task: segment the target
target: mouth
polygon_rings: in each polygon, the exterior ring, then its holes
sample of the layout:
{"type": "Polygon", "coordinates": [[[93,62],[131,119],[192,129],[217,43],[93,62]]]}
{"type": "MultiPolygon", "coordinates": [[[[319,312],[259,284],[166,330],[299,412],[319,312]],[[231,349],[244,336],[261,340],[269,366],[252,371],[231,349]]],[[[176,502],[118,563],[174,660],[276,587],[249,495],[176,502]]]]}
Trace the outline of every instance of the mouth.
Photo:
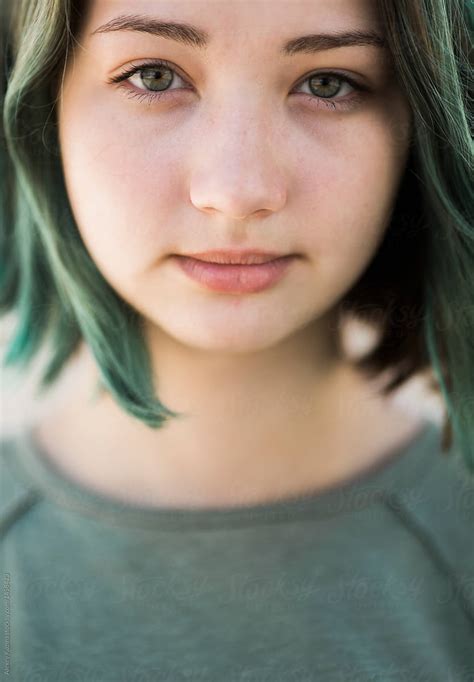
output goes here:
{"type": "MultiPolygon", "coordinates": [[[[298,256],[293,254],[282,256],[255,254],[239,255],[237,261],[235,261],[235,253],[232,257],[234,262],[230,262],[228,251],[224,257],[220,256],[221,260],[216,261],[204,260],[201,253],[199,259],[195,256],[179,255],[172,258],[184,274],[206,288],[217,292],[234,294],[257,293],[277,284],[284,276],[294,262],[298,260],[298,256]]],[[[206,259],[211,257],[216,258],[215,252],[212,256],[206,255],[206,259]]]]}
{"type": "Polygon", "coordinates": [[[204,262],[225,265],[257,265],[274,261],[279,259],[292,257],[298,254],[285,254],[267,251],[258,250],[232,251],[215,250],[203,252],[186,254],[176,254],[182,257],[195,259],[204,262]]]}

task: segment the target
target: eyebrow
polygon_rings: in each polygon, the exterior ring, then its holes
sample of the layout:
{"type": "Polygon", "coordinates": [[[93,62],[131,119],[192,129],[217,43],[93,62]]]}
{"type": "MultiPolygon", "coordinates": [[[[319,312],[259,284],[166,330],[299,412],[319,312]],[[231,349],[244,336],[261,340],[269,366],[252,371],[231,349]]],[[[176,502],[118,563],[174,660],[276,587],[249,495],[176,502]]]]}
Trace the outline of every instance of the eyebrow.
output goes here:
{"type": "MultiPolygon", "coordinates": [[[[210,43],[210,35],[205,31],[188,23],[163,21],[143,15],[120,15],[103,24],[93,31],[90,35],[119,31],[130,31],[147,33],[152,35],[166,38],[204,51],[210,43]]],[[[292,39],[283,44],[280,50],[284,55],[289,56],[299,53],[313,53],[336,48],[351,46],[372,46],[380,48],[387,48],[386,43],[382,36],[373,31],[360,31],[356,30],[347,32],[315,34],[306,35],[292,39]]]]}

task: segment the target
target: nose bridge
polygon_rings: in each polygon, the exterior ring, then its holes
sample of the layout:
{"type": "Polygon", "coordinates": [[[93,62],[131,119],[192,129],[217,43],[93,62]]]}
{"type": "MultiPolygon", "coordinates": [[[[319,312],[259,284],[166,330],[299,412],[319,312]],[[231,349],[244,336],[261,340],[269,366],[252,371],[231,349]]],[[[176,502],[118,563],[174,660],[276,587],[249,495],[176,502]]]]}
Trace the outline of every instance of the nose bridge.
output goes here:
{"type": "Polygon", "coordinates": [[[233,82],[224,84],[220,87],[216,84],[215,93],[209,100],[205,126],[209,126],[208,130],[210,137],[227,149],[233,149],[236,156],[259,155],[263,152],[265,158],[271,152],[274,140],[271,139],[277,134],[279,126],[275,125],[276,121],[276,107],[272,107],[270,92],[264,86],[257,74],[252,75],[247,72],[242,74],[238,72],[233,82]]]}
{"type": "Polygon", "coordinates": [[[218,105],[209,104],[209,109],[204,127],[205,131],[197,148],[197,156],[191,183],[191,199],[197,207],[222,211],[235,218],[241,218],[260,210],[277,210],[286,198],[283,164],[277,151],[281,154],[282,146],[277,138],[279,125],[273,128],[270,115],[258,87],[254,82],[252,90],[229,92],[218,105]]]}

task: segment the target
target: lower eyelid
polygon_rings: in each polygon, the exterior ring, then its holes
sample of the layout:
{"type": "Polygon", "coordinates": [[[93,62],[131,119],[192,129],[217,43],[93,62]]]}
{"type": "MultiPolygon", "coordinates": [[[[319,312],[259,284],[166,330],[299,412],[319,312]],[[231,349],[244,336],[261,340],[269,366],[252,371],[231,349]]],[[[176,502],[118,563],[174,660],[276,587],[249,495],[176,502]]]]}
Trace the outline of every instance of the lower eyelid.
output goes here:
{"type": "Polygon", "coordinates": [[[330,110],[350,111],[359,107],[364,103],[364,92],[355,90],[350,96],[340,100],[319,97],[305,93],[294,93],[304,98],[310,107],[331,109],[330,110]]]}

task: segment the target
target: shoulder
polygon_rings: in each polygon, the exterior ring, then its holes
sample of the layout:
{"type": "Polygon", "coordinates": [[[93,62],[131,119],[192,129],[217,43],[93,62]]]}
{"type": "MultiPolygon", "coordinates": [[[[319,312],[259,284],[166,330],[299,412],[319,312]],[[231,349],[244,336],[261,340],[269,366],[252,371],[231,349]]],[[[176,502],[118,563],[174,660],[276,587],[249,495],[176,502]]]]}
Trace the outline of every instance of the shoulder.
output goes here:
{"type": "Polygon", "coordinates": [[[17,466],[21,444],[21,434],[17,435],[3,436],[0,440],[0,540],[5,537],[9,530],[21,517],[25,516],[36,502],[40,499],[41,495],[34,485],[19,475],[17,466]]]}
{"type": "Polygon", "coordinates": [[[457,549],[462,549],[461,555],[465,557],[469,554],[471,570],[474,570],[474,543],[469,542],[467,547],[463,542],[473,538],[474,522],[474,473],[469,470],[459,451],[453,449],[446,453],[442,453],[439,449],[435,454],[433,465],[428,472],[419,489],[419,495],[414,497],[411,510],[421,522],[425,523],[430,528],[433,535],[437,535],[447,547],[451,546],[455,554],[457,549]]]}
{"type": "Polygon", "coordinates": [[[449,578],[452,590],[474,623],[474,473],[469,470],[459,451],[453,448],[445,454],[439,449],[433,453],[433,460],[428,472],[424,474],[420,483],[407,488],[395,496],[390,505],[401,521],[418,539],[439,569],[449,578]]]}

